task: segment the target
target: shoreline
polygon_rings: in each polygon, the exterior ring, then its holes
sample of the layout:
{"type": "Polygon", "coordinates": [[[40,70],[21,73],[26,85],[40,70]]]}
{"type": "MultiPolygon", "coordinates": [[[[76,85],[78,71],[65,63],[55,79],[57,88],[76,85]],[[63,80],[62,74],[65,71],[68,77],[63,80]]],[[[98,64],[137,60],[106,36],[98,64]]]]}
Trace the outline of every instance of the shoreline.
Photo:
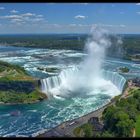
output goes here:
{"type": "Polygon", "coordinates": [[[47,97],[41,100],[38,100],[27,103],[8,103],[0,102],[0,105],[7,105],[5,106],[12,105],[22,105],[33,104],[41,102],[48,99],[47,97]]]}
{"type": "MultiPolygon", "coordinates": [[[[1,44],[0,42],[0,48],[1,46],[4,47],[11,47],[22,48],[26,48],[24,49],[28,48],[33,49],[31,48],[36,49],[51,49],[53,48],[48,48],[47,48],[43,46],[43,47],[29,46],[25,45],[25,46],[18,45],[20,46],[17,45],[9,44],[4,45],[6,44],[1,44]]],[[[108,55],[107,57],[120,59],[125,60],[132,62],[136,62],[136,63],[140,61],[140,59],[132,59],[134,58],[131,59],[119,57],[116,57],[108,55]]],[[[78,51],[83,52],[83,48],[82,50],[76,49],[66,49],[66,48],[63,50],[72,50],[76,51],[74,50],[78,51]]],[[[52,49],[54,50],[60,50],[63,48],[54,48],[52,49]]]]}
{"type": "MultiPolygon", "coordinates": [[[[61,123],[53,128],[47,129],[49,128],[45,128],[34,133],[30,135],[26,136],[27,135],[23,135],[20,137],[46,137],[45,134],[50,132],[51,131],[52,131],[62,126],[67,123],[67,124],[79,119],[86,117],[90,115],[93,117],[92,113],[93,114],[96,114],[101,111],[101,112],[107,107],[115,103],[115,100],[114,99],[116,96],[114,97],[110,99],[110,101],[106,103],[102,106],[98,108],[98,109],[91,112],[89,112],[89,113],[77,118],[71,120],[67,120],[67,121],[61,123]]],[[[118,95],[117,96],[124,96],[122,95],[126,92],[124,92],[118,95]]],[[[12,105],[10,104],[6,103],[8,104],[2,104],[5,105],[12,105]]],[[[37,102],[33,102],[35,103],[39,102],[38,100],[37,102]]],[[[23,103],[26,104],[30,104],[28,103],[23,103]]],[[[17,137],[18,137],[18,135],[14,136],[17,137]]],[[[125,91],[127,88],[124,89],[124,90],[125,91]]],[[[46,99],[41,100],[43,101],[46,99]]],[[[14,105],[16,104],[11,104],[14,105]]],[[[99,116],[98,114],[97,116],[99,116]]],[[[69,134],[68,136],[70,136],[69,134]]]]}
{"type": "MultiPolygon", "coordinates": [[[[116,96],[112,98],[111,98],[109,102],[98,108],[98,109],[88,113],[80,117],[78,117],[74,119],[65,121],[54,127],[55,128],[45,129],[41,130],[32,134],[31,133],[31,137],[47,137],[45,136],[47,132],[48,134],[49,132],[61,127],[62,127],[66,124],[70,123],[75,122],[75,121],[85,117],[85,118],[90,115],[93,114],[95,114],[103,109],[103,110],[107,107],[115,103],[114,99],[116,96]]],[[[124,93],[120,94],[117,96],[122,95],[124,95],[122,94],[124,93]]]]}
{"type": "MultiPolygon", "coordinates": [[[[125,95],[127,90],[130,88],[129,85],[128,87],[124,87],[124,89],[121,94],[118,95],[113,97],[114,98],[111,98],[109,102],[98,108],[98,109],[88,113],[82,116],[71,120],[65,121],[61,123],[53,128],[48,129],[44,129],[32,134],[31,137],[48,137],[45,135],[49,135],[49,137],[53,137],[50,133],[51,133],[51,131],[57,132],[57,133],[61,132],[60,129],[61,127],[61,129],[63,128],[64,133],[65,131],[64,132],[64,127],[66,124],[70,124],[74,122],[79,122],[76,120],[78,120],[82,119],[82,122],[80,123],[83,123],[83,118],[88,118],[95,117],[93,116],[99,117],[99,115],[96,115],[101,113],[105,110],[104,109],[111,105],[115,104],[116,102],[115,98],[118,96],[120,96],[120,98],[124,98],[123,97],[128,95],[125,95]]],[[[63,136],[61,135],[60,137],[63,137],[65,136],[65,132],[63,136]]],[[[71,135],[69,135],[69,132],[67,136],[70,136],[71,138],[71,135]]],[[[53,136],[55,137],[59,137],[57,134],[57,136],[53,136]]],[[[127,80],[126,83],[127,85],[127,80]]]]}

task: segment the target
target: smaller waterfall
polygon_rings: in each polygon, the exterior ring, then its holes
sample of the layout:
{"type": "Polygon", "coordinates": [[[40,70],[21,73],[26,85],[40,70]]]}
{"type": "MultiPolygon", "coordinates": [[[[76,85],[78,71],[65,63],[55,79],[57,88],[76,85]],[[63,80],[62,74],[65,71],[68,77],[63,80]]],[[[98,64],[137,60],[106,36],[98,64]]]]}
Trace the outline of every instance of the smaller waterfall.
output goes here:
{"type": "MultiPolygon", "coordinates": [[[[77,67],[73,67],[75,68],[66,69],[61,72],[58,76],[55,76],[49,77],[45,79],[41,79],[41,88],[42,92],[46,93],[49,96],[51,96],[50,92],[53,90],[58,88],[62,86],[69,90],[70,90],[74,87],[72,86],[76,86],[76,85],[72,83],[75,83],[82,81],[80,80],[82,79],[78,80],[77,78],[77,81],[72,81],[76,79],[72,79],[78,74],[79,70],[79,68],[77,67]],[[70,81],[72,82],[69,82],[70,81]]],[[[126,79],[122,76],[116,72],[106,71],[107,70],[102,70],[102,77],[105,81],[109,81],[113,83],[113,85],[115,85],[118,89],[120,92],[120,94],[123,90],[124,84],[125,86],[126,79]]],[[[88,85],[88,83],[86,80],[84,84],[87,83],[88,85]]],[[[94,76],[93,79],[94,81],[94,76]]],[[[82,75],[81,76],[82,78],[82,75]]],[[[82,88],[82,85],[81,86],[82,88]]]]}

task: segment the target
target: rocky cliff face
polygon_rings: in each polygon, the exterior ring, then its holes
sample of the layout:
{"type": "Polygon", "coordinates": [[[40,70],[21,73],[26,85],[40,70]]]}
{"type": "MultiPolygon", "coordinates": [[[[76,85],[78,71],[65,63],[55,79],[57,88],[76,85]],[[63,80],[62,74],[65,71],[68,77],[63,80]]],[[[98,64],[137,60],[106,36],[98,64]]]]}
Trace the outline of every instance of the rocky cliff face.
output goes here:
{"type": "Polygon", "coordinates": [[[5,91],[10,91],[10,90],[14,91],[18,93],[29,93],[33,92],[34,89],[35,91],[35,84],[34,86],[33,82],[23,81],[0,81],[0,90],[5,91]]]}

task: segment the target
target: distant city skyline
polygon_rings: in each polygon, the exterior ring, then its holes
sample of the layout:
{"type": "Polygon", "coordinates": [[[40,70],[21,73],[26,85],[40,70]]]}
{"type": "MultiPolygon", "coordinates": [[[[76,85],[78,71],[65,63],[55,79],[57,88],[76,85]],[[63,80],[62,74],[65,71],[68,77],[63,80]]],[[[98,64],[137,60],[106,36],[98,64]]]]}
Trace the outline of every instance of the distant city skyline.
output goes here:
{"type": "Polygon", "coordinates": [[[98,25],[114,33],[119,34],[136,34],[140,33],[140,3],[0,3],[0,34],[38,34],[69,33],[89,33],[92,26],[98,25]]]}

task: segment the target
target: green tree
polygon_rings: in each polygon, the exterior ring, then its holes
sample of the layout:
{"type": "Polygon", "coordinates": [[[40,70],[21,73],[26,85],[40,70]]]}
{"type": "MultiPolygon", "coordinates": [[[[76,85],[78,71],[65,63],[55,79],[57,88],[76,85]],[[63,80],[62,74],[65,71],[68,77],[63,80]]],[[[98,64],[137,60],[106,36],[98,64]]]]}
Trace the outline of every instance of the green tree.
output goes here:
{"type": "Polygon", "coordinates": [[[140,98],[140,89],[138,89],[134,91],[133,97],[136,99],[140,98]]]}
{"type": "Polygon", "coordinates": [[[140,111],[140,102],[138,102],[137,105],[137,110],[140,111]]]}
{"type": "Polygon", "coordinates": [[[114,113],[110,119],[113,120],[112,123],[111,131],[116,132],[117,132],[116,124],[120,121],[124,120],[129,119],[129,118],[128,114],[121,110],[122,111],[116,111],[118,112],[114,113]]]}
{"type": "Polygon", "coordinates": [[[93,126],[91,124],[87,123],[88,124],[84,124],[82,127],[82,128],[84,132],[84,136],[87,137],[92,137],[93,135],[93,126]]]}
{"type": "Polygon", "coordinates": [[[129,106],[130,104],[136,107],[137,105],[137,99],[132,97],[130,97],[126,99],[128,103],[129,106]]]}
{"type": "Polygon", "coordinates": [[[104,131],[101,136],[102,137],[114,137],[114,134],[108,131],[104,131]]]}
{"type": "Polygon", "coordinates": [[[102,117],[104,121],[104,127],[107,128],[111,126],[111,122],[110,119],[112,116],[114,112],[115,114],[115,107],[114,106],[110,106],[108,107],[104,110],[102,115],[104,116],[102,117]]]}
{"type": "Polygon", "coordinates": [[[128,117],[134,121],[136,121],[137,113],[138,113],[137,109],[135,105],[130,105],[132,104],[128,105],[124,108],[125,110],[124,111],[130,116],[128,117]]]}
{"type": "Polygon", "coordinates": [[[109,107],[105,109],[103,113],[104,127],[107,131],[107,129],[113,130],[114,129],[114,125],[115,121],[114,116],[119,110],[120,112],[120,108],[113,106],[109,106],[109,107]]]}
{"type": "Polygon", "coordinates": [[[116,102],[116,106],[123,107],[127,105],[128,105],[128,101],[125,99],[121,99],[116,102]]]}
{"type": "Polygon", "coordinates": [[[134,122],[133,120],[127,119],[125,120],[118,121],[118,123],[116,125],[117,131],[117,135],[120,137],[131,137],[132,135],[132,129],[135,127],[134,122]]]}

